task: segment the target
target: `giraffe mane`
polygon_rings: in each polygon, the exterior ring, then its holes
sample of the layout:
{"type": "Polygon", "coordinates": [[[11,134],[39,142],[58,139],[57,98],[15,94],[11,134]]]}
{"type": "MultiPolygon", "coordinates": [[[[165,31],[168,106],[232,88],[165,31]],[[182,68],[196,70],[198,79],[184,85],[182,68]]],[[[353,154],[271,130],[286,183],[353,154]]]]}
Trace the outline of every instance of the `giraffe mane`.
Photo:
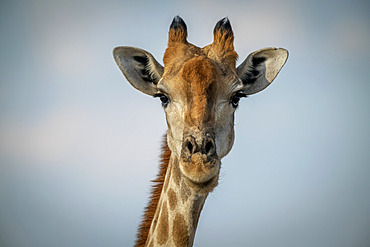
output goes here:
{"type": "Polygon", "coordinates": [[[150,227],[154,217],[156,210],[161,194],[166,174],[168,166],[170,160],[171,152],[168,146],[167,141],[167,134],[166,134],[163,141],[162,146],[162,153],[160,157],[159,173],[157,175],[156,179],[152,180],[152,189],[150,199],[148,205],[145,209],[139,229],[137,235],[137,239],[134,247],[144,247],[149,233],[150,227]]]}

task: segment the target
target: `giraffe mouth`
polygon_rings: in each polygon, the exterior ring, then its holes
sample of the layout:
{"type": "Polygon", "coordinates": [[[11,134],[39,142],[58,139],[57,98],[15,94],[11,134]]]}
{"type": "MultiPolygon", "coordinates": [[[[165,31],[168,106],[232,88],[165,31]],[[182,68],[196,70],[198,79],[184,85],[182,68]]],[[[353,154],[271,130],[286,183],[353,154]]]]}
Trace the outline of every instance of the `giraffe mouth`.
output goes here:
{"type": "Polygon", "coordinates": [[[202,192],[207,193],[211,191],[217,186],[218,182],[220,167],[221,163],[219,159],[215,158],[208,161],[203,154],[198,153],[193,155],[191,159],[182,159],[180,163],[180,168],[181,172],[185,178],[185,180],[190,187],[198,191],[198,192],[202,192]]]}
{"type": "Polygon", "coordinates": [[[207,190],[209,192],[210,192],[209,189],[213,190],[213,188],[217,186],[218,182],[218,173],[217,175],[204,182],[199,182],[195,181],[190,178],[185,176],[187,183],[191,185],[191,187],[194,187],[198,189],[207,190]]]}

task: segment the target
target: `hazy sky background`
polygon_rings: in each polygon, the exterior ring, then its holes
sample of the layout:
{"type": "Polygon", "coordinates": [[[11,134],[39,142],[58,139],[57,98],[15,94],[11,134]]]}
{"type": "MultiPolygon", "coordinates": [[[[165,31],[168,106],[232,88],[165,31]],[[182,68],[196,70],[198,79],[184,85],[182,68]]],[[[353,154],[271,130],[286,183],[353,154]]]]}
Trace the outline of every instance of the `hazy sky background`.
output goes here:
{"type": "Polygon", "coordinates": [[[370,56],[370,1],[230,1],[94,1],[78,0],[48,1],[14,1],[0,1],[0,247],[132,246],[138,225],[150,191],[150,180],[156,176],[160,142],[166,129],[165,119],[159,101],[136,91],[127,83],[113,60],[112,48],[123,45],[136,46],[151,52],[160,62],[166,47],[168,29],[174,15],[180,15],[187,23],[190,42],[202,47],[211,43],[214,24],[224,16],[229,16],[235,35],[235,47],[242,62],[250,52],[268,46],[285,47],[290,53],[288,61],[272,85],[261,93],[242,100],[236,115],[236,140],[233,150],[223,161],[220,184],[208,198],[202,213],[194,246],[313,247],[364,247],[370,245],[370,96],[369,66],[370,56]]]}

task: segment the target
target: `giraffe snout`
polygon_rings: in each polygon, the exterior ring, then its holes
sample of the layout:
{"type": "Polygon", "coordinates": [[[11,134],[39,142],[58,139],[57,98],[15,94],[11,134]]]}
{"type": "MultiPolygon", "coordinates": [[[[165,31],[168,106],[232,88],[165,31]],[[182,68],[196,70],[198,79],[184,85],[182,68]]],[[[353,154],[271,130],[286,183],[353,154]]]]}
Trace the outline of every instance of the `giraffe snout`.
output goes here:
{"type": "Polygon", "coordinates": [[[214,158],[215,158],[216,153],[216,149],[215,142],[213,137],[210,133],[206,133],[199,138],[197,139],[192,135],[187,135],[184,139],[183,143],[182,152],[183,157],[189,160],[190,160],[193,155],[197,153],[199,153],[203,155],[206,159],[203,161],[209,161],[214,158]]]}

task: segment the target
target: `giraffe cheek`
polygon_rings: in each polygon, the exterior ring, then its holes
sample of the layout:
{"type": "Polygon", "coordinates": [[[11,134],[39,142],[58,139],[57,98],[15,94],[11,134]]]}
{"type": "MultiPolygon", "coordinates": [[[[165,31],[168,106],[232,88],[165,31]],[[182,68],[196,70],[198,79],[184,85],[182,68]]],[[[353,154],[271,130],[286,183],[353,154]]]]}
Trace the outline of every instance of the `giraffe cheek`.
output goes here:
{"type": "Polygon", "coordinates": [[[168,145],[171,151],[172,152],[178,157],[180,157],[182,144],[183,134],[182,135],[183,129],[181,126],[176,126],[176,128],[168,128],[167,139],[168,145]]]}
{"type": "Polygon", "coordinates": [[[176,102],[173,102],[171,106],[166,110],[166,118],[168,129],[167,135],[167,139],[168,145],[171,151],[172,152],[178,157],[180,157],[183,137],[184,125],[184,121],[181,116],[183,115],[181,105],[176,102]]]}

